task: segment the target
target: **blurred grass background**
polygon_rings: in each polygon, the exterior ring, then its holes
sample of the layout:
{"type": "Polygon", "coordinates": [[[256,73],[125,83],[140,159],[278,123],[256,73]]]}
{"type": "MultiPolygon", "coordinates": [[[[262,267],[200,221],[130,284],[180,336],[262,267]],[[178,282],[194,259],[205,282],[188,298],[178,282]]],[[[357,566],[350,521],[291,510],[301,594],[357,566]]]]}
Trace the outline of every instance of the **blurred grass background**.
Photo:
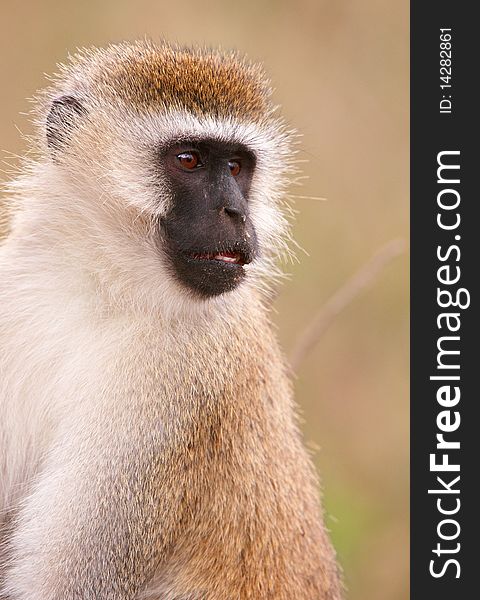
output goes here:
{"type": "MultiPolygon", "coordinates": [[[[17,3],[0,0],[0,146],[4,158],[11,153],[22,154],[26,147],[16,128],[29,133],[29,121],[18,113],[28,111],[27,97],[44,84],[43,72],[50,73],[76,47],[147,36],[186,43],[198,42],[237,48],[265,64],[276,86],[276,99],[289,122],[303,134],[300,159],[309,159],[303,170],[310,178],[291,193],[325,197],[329,200],[297,199],[296,240],[310,255],[299,253],[300,263],[287,267],[292,275],[276,302],[279,335],[287,352],[321,305],[376,249],[392,238],[408,236],[408,3],[404,0],[295,0],[173,2],[146,0],[82,0],[27,0],[17,3]]],[[[350,600],[399,600],[408,598],[408,263],[405,255],[389,264],[370,288],[356,298],[337,318],[299,369],[296,385],[307,441],[316,448],[315,459],[323,480],[328,524],[343,567],[350,600]]]]}

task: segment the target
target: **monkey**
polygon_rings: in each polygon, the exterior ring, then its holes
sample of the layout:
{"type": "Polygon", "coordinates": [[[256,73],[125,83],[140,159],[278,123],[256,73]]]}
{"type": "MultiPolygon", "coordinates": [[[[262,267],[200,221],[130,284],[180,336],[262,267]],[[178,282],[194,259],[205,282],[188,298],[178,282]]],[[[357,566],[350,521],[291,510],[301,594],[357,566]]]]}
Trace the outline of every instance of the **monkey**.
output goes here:
{"type": "Polygon", "coordinates": [[[340,571],[324,521],[317,476],[301,436],[290,373],[271,322],[271,296],[279,277],[279,260],[289,249],[290,232],[286,190],[293,168],[295,135],[273,105],[271,85],[261,66],[232,51],[141,41],[81,50],[59,69],[50,86],[36,97],[32,150],[8,188],[9,230],[0,245],[0,534],[1,540],[0,597],[11,600],[338,600],[344,595],[340,571]]]}

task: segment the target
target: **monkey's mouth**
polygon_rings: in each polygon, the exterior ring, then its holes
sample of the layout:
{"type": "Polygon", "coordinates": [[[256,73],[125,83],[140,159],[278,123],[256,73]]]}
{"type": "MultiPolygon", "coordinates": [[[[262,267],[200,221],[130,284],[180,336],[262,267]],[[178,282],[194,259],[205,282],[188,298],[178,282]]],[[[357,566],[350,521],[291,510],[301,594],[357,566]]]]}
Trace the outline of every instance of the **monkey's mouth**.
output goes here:
{"type": "Polygon", "coordinates": [[[181,244],[173,240],[171,236],[166,237],[166,249],[177,279],[188,288],[202,298],[206,298],[222,294],[233,290],[244,280],[247,275],[246,265],[253,262],[257,255],[257,243],[253,232],[249,241],[243,239],[225,240],[221,241],[216,244],[208,243],[195,245],[191,244],[181,244]]]}
{"type": "Polygon", "coordinates": [[[235,241],[230,244],[226,243],[221,247],[217,247],[178,249],[170,253],[173,265],[180,280],[191,289],[203,297],[215,296],[235,289],[246,276],[245,266],[255,260],[256,248],[242,241],[235,241]]]}
{"type": "Polygon", "coordinates": [[[248,263],[251,262],[252,258],[241,252],[236,252],[228,251],[226,252],[195,252],[187,254],[188,258],[199,261],[218,261],[222,263],[227,263],[227,264],[243,266],[248,263]]]}
{"type": "Polygon", "coordinates": [[[253,261],[255,253],[255,249],[241,239],[230,243],[226,242],[215,247],[192,247],[182,252],[189,263],[210,264],[214,267],[223,268],[237,268],[245,266],[253,261]]]}

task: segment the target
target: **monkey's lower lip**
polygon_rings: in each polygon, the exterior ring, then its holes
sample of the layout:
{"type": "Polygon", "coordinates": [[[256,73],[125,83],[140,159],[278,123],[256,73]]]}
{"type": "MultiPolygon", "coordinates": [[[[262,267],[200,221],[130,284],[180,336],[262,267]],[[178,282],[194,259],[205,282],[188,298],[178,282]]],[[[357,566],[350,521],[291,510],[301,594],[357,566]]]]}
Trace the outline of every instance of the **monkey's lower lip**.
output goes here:
{"type": "Polygon", "coordinates": [[[234,252],[200,253],[195,252],[187,254],[190,259],[201,261],[215,261],[233,265],[243,266],[251,261],[251,259],[242,253],[234,252]]]}
{"type": "Polygon", "coordinates": [[[231,241],[225,240],[223,244],[219,243],[220,248],[208,243],[182,248],[170,243],[168,252],[178,280],[201,297],[208,298],[232,291],[243,281],[247,274],[245,265],[252,262],[256,256],[256,246],[250,246],[242,241],[231,241]]]}

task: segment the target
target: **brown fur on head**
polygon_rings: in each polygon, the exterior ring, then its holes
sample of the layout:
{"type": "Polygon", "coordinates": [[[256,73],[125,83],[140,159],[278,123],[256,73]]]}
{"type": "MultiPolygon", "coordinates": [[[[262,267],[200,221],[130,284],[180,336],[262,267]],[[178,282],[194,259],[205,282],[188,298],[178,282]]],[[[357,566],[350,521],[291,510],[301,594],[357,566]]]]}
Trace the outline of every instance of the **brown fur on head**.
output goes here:
{"type": "Polygon", "coordinates": [[[260,120],[268,114],[271,91],[269,83],[259,66],[248,63],[235,53],[213,52],[207,49],[174,47],[166,44],[157,47],[149,43],[115,47],[93,59],[89,66],[92,70],[92,82],[133,107],[159,110],[184,109],[198,115],[260,120]],[[100,64],[96,70],[94,65],[97,57],[100,64]]]}

